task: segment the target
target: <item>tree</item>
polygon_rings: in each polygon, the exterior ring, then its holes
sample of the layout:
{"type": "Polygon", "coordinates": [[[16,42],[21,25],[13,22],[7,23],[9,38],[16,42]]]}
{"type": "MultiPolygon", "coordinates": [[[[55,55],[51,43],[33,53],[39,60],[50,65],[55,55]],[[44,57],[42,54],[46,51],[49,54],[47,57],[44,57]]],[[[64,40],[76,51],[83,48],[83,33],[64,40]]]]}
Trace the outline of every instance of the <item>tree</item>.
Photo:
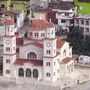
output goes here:
{"type": "Polygon", "coordinates": [[[75,53],[79,53],[83,52],[85,43],[82,30],[81,31],[80,27],[74,27],[68,34],[67,41],[70,42],[73,47],[73,52],[75,53]]]}

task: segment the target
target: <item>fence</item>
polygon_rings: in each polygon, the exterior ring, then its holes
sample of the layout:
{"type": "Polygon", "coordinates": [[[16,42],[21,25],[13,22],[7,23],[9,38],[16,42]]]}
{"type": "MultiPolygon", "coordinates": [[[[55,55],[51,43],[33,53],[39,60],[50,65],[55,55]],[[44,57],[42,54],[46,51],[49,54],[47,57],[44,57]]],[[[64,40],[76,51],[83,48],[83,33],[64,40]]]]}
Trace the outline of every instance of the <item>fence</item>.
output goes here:
{"type": "Polygon", "coordinates": [[[73,79],[67,79],[62,83],[61,88],[64,88],[69,87],[73,85],[80,84],[90,80],[90,74],[84,74],[86,75],[81,75],[80,77],[76,79],[77,78],[73,79]]]}

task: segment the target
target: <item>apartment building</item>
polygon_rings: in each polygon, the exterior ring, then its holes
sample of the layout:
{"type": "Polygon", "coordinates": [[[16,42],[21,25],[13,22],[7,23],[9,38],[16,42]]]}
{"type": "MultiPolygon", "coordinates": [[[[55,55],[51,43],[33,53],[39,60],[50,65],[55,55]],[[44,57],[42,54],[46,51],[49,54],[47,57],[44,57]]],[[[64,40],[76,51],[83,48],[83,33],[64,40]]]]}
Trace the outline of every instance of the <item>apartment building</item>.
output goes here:
{"type": "Polygon", "coordinates": [[[74,26],[79,26],[83,32],[84,36],[90,35],[90,15],[84,15],[82,16],[78,16],[74,18],[74,26]]]}
{"type": "Polygon", "coordinates": [[[73,22],[74,24],[73,18],[77,13],[77,6],[74,6],[76,5],[72,2],[61,2],[57,3],[53,2],[49,4],[49,8],[53,10],[52,11],[56,12],[56,24],[61,27],[62,31],[63,30],[69,31],[73,26],[73,22]]]}

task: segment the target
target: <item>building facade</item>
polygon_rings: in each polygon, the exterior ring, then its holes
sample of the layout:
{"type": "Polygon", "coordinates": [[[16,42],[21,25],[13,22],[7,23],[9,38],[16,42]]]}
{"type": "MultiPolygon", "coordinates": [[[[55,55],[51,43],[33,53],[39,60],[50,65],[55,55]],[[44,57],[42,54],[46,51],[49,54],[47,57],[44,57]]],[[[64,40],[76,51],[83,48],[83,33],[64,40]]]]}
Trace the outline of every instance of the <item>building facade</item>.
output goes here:
{"type": "Polygon", "coordinates": [[[84,15],[82,16],[78,16],[74,18],[74,26],[79,26],[80,28],[83,32],[84,36],[86,36],[90,35],[90,15],[84,15]]]}
{"type": "Polygon", "coordinates": [[[19,79],[19,78],[26,79],[39,80],[45,81],[52,82],[59,80],[61,77],[61,75],[65,74],[65,77],[70,74],[74,71],[74,60],[72,57],[72,48],[69,44],[68,42],[64,41],[59,38],[55,36],[55,25],[52,23],[45,20],[36,19],[38,20],[33,20],[32,23],[26,26],[25,26],[27,34],[27,37],[20,38],[16,38],[16,37],[14,34],[14,23],[6,24],[6,35],[2,38],[4,39],[3,64],[3,76],[8,78],[12,78],[19,79]],[[66,69],[61,69],[62,66],[66,69]],[[21,38],[23,41],[23,42],[20,40],[21,38]],[[64,67],[68,67],[69,68],[66,68],[64,67]],[[70,64],[70,68],[69,66],[70,64]],[[68,70],[69,69],[69,72],[68,70]],[[61,74],[62,73],[64,74],[61,74]]]}

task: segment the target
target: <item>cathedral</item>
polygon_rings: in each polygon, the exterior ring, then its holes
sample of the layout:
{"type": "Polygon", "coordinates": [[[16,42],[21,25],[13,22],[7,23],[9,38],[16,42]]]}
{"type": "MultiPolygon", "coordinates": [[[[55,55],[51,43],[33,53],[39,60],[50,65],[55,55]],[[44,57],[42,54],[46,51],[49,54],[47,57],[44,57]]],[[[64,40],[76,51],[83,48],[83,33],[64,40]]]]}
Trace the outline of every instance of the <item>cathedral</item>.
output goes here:
{"type": "Polygon", "coordinates": [[[10,19],[9,19],[4,22],[5,30],[5,34],[3,37],[3,77],[19,79],[19,78],[30,79],[38,81],[43,81],[54,82],[60,79],[60,78],[69,76],[74,70],[74,60],[72,57],[72,48],[68,42],[60,39],[60,37],[55,36],[55,25],[51,22],[49,22],[45,20],[38,19],[34,20],[29,24],[25,26],[26,36],[24,37],[18,37],[16,34],[17,30],[15,28],[15,23],[10,19]]]}

